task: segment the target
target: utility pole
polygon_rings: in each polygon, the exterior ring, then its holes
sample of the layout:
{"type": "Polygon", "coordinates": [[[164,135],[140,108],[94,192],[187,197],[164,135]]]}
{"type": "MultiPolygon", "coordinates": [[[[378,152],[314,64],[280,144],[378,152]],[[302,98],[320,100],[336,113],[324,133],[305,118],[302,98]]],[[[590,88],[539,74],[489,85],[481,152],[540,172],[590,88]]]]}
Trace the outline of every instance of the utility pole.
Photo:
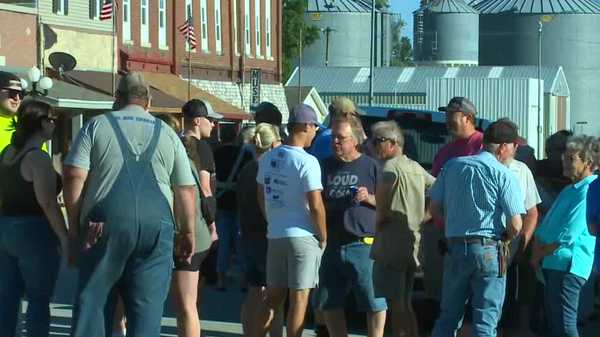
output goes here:
{"type": "Polygon", "coordinates": [[[542,158],[543,154],[541,150],[543,140],[542,137],[542,117],[541,98],[543,94],[542,89],[541,69],[542,61],[542,44],[543,26],[543,22],[541,18],[538,22],[538,75],[538,117],[537,134],[538,144],[537,148],[538,152],[538,158],[542,158]]]}
{"type": "Polygon", "coordinates": [[[303,44],[303,28],[305,27],[301,26],[299,34],[300,34],[299,45],[299,53],[298,74],[298,104],[302,104],[302,89],[301,85],[302,81],[301,82],[302,68],[302,64],[303,44]]]}
{"type": "Polygon", "coordinates": [[[368,99],[369,106],[373,106],[373,100],[374,96],[373,89],[374,53],[375,33],[375,0],[371,0],[371,26],[370,57],[370,63],[369,86],[369,101],[368,99]]]}
{"type": "Polygon", "coordinates": [[[323,30],[324,34],[325,33],[326,40],[325,59],[325,67],[328,67],[329,59],[329,47],[330,37],[330,33],[337,31],[328,26],[324,29],[323,30]]]}

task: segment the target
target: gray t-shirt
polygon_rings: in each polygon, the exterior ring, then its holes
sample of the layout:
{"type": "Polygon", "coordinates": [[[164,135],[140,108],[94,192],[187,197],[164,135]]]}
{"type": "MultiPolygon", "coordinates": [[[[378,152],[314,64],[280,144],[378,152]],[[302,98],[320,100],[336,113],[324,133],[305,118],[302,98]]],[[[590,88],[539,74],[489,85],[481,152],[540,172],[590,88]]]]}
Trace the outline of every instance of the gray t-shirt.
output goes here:
{"type": "MultiPolygon", "coordinates": [[[[107,114],[93,118],[85,124],[74,141],[64,164],[89,171],[84,193],[80,219],[84,220],[92,208],[103,201],[109,193],[119,188],[115,183],[127,168],[124,164],[124,159],[118,136],[107,114]]],[[[189,162],[184,146],[174,131],[162,121],[158,121],[161,125],[156,143],[155,149],[150,158],[154,181],[148,181],[147,184],[156,184],[162,193],[164,198],[156,195],[137,195],[138,202],[151,210],[154,203],[161,203],[155,208],[162,209],[165,199],[172,210],[173,199],[171,186],[192,186],[196,184],[190,168],[189,162]]],[[[140,107],[135,105],[130,105],[122,109],[111,113],[124,136],[133,155],[137,157],[142,156],[151,143],[153,136],[157,119],[140,107]]],[[[128,172],[134,178],[137,172],[128,172]]]]}

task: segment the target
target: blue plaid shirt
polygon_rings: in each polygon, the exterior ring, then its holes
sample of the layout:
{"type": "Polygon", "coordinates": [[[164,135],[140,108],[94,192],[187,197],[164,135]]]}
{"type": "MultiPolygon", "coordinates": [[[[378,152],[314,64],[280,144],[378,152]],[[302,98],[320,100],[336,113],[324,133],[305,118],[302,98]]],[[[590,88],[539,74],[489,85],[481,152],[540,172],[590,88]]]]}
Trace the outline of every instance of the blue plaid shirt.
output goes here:
{"type": "Polygon", "coordinates": [[[498,239],[506,229],[503,219],[503,215],[510,218],[516,215],[525,213],[523,196],[516,176],[490,153],[485,150],[476,155],[456,158],[446,163],[430,191],[430,198],[443,207],[445,226],[445,234],[447,238],[470,236],[478,236],[498,239]]]}

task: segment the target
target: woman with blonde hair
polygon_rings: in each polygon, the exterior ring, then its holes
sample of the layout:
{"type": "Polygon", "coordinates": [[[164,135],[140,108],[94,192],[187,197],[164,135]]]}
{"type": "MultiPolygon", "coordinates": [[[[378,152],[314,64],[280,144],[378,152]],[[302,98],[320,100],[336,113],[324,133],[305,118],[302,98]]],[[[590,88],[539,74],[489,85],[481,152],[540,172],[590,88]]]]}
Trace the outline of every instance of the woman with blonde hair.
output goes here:
{"type": "MultiPolygon", "coordinates": [[[[242,250],[246,267],[246,279],[248,286],[248,293],[241,310],[244,335],[248,336],[254,329],[253,325],[255,320],[252,314],[264,297],[263,293],[266,285],[267,223],[259,207],[257,197],[257,184],[256,179],[258,171],[258,161],[262,155],[281,144],[281,139],[278,127],[267,123],[261,123],[257,125],[250,142],[256,147],[257,158],[246,164],[239,174],[237,190],[238,217],[240,221],[242,250]]],[[[276,316],[270,332],[270,337],[278,337],[282,336],[283,315],[280,309],[276,316]]]]}

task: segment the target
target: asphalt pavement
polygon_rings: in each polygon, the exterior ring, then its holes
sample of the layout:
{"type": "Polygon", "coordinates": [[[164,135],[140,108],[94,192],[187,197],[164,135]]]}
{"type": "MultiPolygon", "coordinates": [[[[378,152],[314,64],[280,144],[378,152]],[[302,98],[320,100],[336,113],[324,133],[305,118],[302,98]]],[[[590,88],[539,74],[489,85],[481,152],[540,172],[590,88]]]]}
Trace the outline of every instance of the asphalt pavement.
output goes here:
{"type": "MultiPolygon", "coordinates": [[[[238,273],[233,269],[227,291],[220,291],[213,287],[205,287],[203,294],[203,302],[201,310],[203,337],[230,337],[243,335],[240,323],[240,305],[244,297],[244,292],[240,289],[238,273]]],[[[51,308],[51,337],[68,336],[71,328],[72,310],[72,305],[77,283],[77,272],[63,267],[60,272],[54,299],[51,308]]],[[[165,306],[165,312],[162,322],[162,331],[161,336],[168,337],[176,336],[176,322],[169,298],[165,306]]],[[[364,324],[361,320],[362,315],[354,315],[349,321],[351,336],[366,336],[364,324]]],[[[596,321],[588,324],[581,329],[581,337],[595,337],[600,336],[600,322],[596,321]]],[[[312,327],[312,322],[308,322],[303,336],[315,336],[312,327]]],[[[22,309],[25,310],[27,306],[25,302],[22,309]]],[[[526,337],[524,336],[503,336],[507,337],[526,337]]],[[[387,335],[392,336],[388,330],[387,335]]]]}

